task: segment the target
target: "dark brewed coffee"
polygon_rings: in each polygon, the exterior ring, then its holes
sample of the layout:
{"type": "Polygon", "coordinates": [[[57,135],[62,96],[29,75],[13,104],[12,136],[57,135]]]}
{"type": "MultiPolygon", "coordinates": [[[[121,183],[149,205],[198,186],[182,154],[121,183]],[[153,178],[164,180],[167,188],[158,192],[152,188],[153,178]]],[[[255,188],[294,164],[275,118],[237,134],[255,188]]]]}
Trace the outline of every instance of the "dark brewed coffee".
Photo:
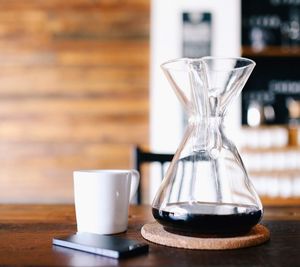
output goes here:
{"type": "Polygon", "coordinates": [[[214,203],[186,202],[174,203],[167,205],[162,211],[155,208],[152,209],[153,215],[158,222],[163,225],[167,231],[180,233],[189,235],[194,234],[200,234],[233,235],[240,235],[249,232],[251,228],[259,222],[262,216],[262,210],[259,209],[253,206],[245,205],[221,204],[214,203]]]}

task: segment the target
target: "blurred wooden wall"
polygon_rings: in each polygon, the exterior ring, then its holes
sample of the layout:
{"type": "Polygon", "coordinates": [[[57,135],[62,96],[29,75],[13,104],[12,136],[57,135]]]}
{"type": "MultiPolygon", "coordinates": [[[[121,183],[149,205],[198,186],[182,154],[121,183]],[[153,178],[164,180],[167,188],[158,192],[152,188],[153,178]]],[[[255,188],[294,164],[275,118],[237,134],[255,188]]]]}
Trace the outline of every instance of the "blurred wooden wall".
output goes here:
{"type": "Polygon", "coordinates": [[[136,144],[148,144],[148,106],[149,22],[149,0],[143,0],[25,0],[0,0],[0,202],[69,202],[73,200],[72,171],[76,169],[99,168],[130,168],[131,145],[136,144]]]}

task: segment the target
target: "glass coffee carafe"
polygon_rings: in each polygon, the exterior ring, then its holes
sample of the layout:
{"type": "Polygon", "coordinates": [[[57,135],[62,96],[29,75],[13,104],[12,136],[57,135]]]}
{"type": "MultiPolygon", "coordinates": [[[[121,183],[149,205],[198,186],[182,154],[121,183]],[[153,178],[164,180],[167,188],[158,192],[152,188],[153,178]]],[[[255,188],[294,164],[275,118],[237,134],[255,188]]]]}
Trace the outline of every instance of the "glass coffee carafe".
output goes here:
{"type": "Polygon", "coordinates": [[[188,116],[188,125],[182,141],[172,161],[153,202],[152,209],[153,216],[167,231],[185,234],[205,234],[228,235],[238,235],[246,233],[260,221],[263,212],[261,202],[248,176],[242,160],[234,143],[225,135],[223,123],[227,109],[235,98],[240,94],[255,65],[252,60],[244,58],[227,58],[206,57],[199,59],[190,59],[186,58],[169,61],[161,65],[166,76],[183,106],[188,116]]]}

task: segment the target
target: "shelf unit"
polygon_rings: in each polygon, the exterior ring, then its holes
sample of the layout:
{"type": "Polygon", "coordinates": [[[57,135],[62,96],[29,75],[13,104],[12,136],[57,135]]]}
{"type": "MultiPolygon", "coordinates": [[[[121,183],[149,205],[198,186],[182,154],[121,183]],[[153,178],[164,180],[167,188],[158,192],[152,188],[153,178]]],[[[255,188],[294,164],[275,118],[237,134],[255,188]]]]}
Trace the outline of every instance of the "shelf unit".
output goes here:
{"type": "MultiPolygon", "coordinates": [[[[249,174],[255,184],[262,187],[256,189],[261,196],[264,204],[285,205],[300,205],[300,146],[299,125],[291,124],[291,112],[288,105],[288,98],[300,100],[300,56],[300,31],[292,27],[300,25],[300,3],[293,1],[254,0],[250,1],[242,0],[242,40],[241,55],[255,60],[257,65],[242,93],[242,117],[245,140],[240,149],[241,154],[249,174]],[[250,123],[248,116],[250,107],[254,103],[262,116],[255,127],[244,126],[250,123]],[[273,108],[274,113],[271,119],[266,117],[264,111],[265,106],[273,108]],[[297,90],[288,90],[295,85],[297,90]],[[276,129],[282,129],[276,136],[276,129]],[[289,190],[291,193],[288,197],[289,190]]],[[[296,121],[300,121],[300,114],[296,121]]]]}

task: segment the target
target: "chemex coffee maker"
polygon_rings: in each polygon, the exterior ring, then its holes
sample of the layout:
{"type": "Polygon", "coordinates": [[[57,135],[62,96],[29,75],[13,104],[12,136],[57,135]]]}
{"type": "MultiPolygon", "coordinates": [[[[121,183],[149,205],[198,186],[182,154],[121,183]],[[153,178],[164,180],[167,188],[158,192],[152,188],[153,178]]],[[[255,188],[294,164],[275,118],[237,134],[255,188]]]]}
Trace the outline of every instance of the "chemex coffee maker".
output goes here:
{"type": "Polygon", "coordinates": [[[166,231],[186,235],[196,234],[213,235],[242,235],[250,231],[261,219],[263,212],[262,204],[251,182],[235,144],[225,135],[223,123],[226,112],[231,103],[241,92],[255,65],[252,60],[244,58],[229,58],[205,57],[198,59],[190,59],[186,58],[169,61],[161,65],[162,69],[189,117],[186,131],[182,141],[172,161],[153,202],[152,209],[153,215],[166,231]]]}

